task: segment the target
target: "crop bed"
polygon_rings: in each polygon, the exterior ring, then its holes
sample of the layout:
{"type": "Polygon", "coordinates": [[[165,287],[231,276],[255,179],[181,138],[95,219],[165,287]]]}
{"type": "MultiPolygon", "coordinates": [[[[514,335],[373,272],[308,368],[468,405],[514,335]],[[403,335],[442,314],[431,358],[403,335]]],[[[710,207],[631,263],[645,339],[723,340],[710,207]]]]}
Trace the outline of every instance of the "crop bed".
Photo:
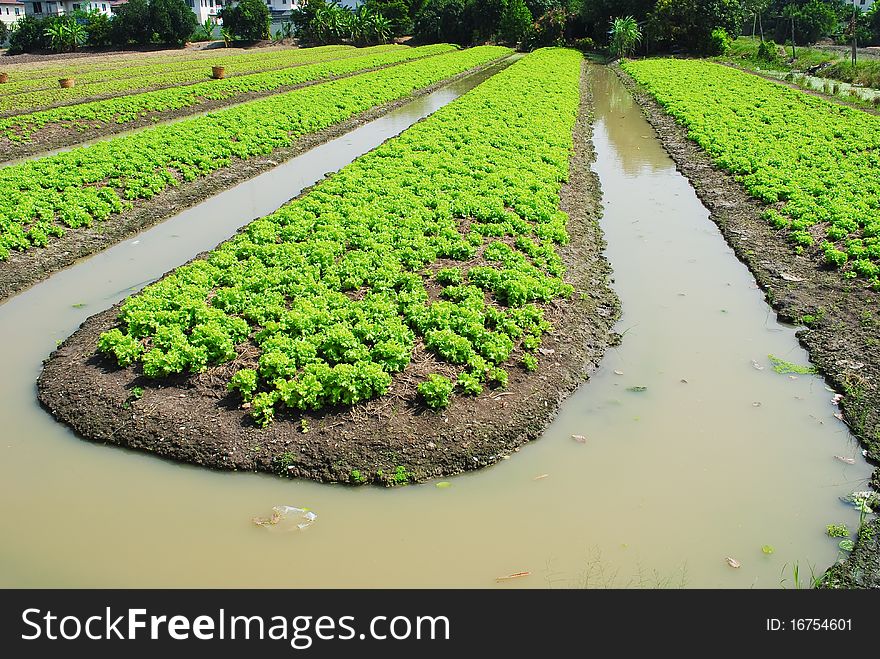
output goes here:
{"type": "Polygon", "coordinates": [[[164,87],[203,81],[211,76],[211,67],[215,65],[224,66],[228,76],[262,72],[282,68],[404,48],[400,46],[387,45],[359,49],[352,47],[334,46],[305,49],[291,49],[271,52],[260,55],[252,53],[229,56],[221,50],[215,51],[212,56],[202,56],[196,59],[152,59],[150,64],[138,63],[77,72],[75,68],[58,68],[34,78],[23,72],[8,71],[11,80],[0,87],[0,113],[6,114],[43,107],[73,103],[85,98],[126,94],[151,88],[164,87]],[[74,87],[66,89],[59,88],[58,79],[73,76],[77,82],[74,87]]]}
{"type": "Polygon", "coordinates": [[[734,175],[751,195],[765,205],[764,218],[774,227],[784,232],[798,253],[809,254],[825,266],[839,269],[844,278],[864,277],[876,291],[880,288],[880,118],[809,95],[737,70],[701,60],[656,59],[626,62],[622,67],[654,97],[666,111],[688,130],[688,136],[710,155],[715,165],[734,175]]]}
{"type": "Polygon", "coordinates": [[[508,54],[509,49],[487,46],[446,54],[274,96],[172,124],[168,124],[41,159],[0,169],[0,187],[5,191],[0,203],[0,260],[9,258],[11,250],[24,251],[40,248],[72,231],[110,220],[130,207],[132,202],[154,198],[167,189],[197,180],[232,164],[234,159],[245,160],[291,146],[299,137],[338,123],[369,108],[406,97],[417,90],[508,54]]]}
{"type": "Polygon", "coordinates": [[[578,166],[576,180],[590,182],[587,133],[589,118],[578,93],[583,58],[575,51],[548,48],[530,55],[269,216],[254,221],[215,250],[179,268],[115,308],[91,319],[49,360],[40,381],[42,402],[86,437],[116,442],[215,467],[256,469],[329,480],[400,483],[489,464],[539,431],[561,398],[582,379],[610,341],[614,312],[596,313],[598,305],[615,307],[594,219],[596,188],[563,191],[572,157],[578,166]],[[560,193],[576,216],[576,245],[569,245],[568,216],[560,207],[560,193]],[[168,422],[188,428],[199,417],[194,435],[167,437],[168,422]],[[123,410],[136,397],[138,410],[132,420],[123,410]]]}
{"type": "Polygon", "coordinates": [[[244,95],[263,94],[286,88],[337,77],[452,51],[454,47],[443,44],[412,48],[403,48],[312,64],[306,64],[280,70],[200,83],[17,115],[0,120],[0,146],[4,141],[19,142],[28,141],[42,129],[54,129],[56,138],[59,131],[64,131],[76,141],[81,141],[111,124],[123,128],[136,122],[161,120],[168,113],[195,113],[213,101],[229,103],[244,95]]]}

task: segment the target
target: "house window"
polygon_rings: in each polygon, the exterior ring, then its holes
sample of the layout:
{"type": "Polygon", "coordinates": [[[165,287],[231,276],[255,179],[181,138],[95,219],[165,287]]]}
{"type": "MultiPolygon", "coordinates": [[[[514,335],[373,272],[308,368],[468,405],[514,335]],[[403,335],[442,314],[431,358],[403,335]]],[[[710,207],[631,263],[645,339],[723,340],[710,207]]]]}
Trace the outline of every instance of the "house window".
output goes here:
{"type": "Polygon", "coordinates": [[[79,3],[75,3],[71,6],[73,6],[73,10],[75,11],[79,10],[81,5],[79,3]]]}
{"type": "Polygon", "coordinates": [[[103,2],[101,6],[103,11],[106,11],[107,9],[107,5],[104,3],[103,2]]]}
{"type": "Polygon", "coordinates": [[[15,10],[15,15],[18,16],[19,14],[19,8],[16,7],[15,10]]]}
{"type": "Polygon", "coordinates": [[[43,13],[43,10],[41,2],[34,2],[33,5],[33,9],[34,13],[43,13]]]}

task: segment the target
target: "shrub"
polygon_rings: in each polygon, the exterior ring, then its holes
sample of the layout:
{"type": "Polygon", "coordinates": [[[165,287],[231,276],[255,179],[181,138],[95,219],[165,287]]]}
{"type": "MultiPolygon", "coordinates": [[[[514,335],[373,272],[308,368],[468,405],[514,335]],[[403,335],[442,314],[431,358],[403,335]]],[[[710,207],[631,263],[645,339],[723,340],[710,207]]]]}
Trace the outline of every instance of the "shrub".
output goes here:
{"type": "Polygon", "coordinates": [[[712,30],[709,38],[708,47],[708,54],[717,56],[726,54],[730,50],[731,44],[731,39],[727,33],[723,28],[716,28],[712,30]]]}
{"type": "Polygon", "coordinates": [[[502,13],[499,26],[499,35],[501,39],[509,43],[515,43],[524,40],[531,30],[532,22],[532,17],[531,13],[522,0],[509,0],[502,13]]]}
{"type": "Polygon", "coordinates": [[[49,26],[49,21],[45,19],[38,19],[31,16],[25,16],[16,23],[9,38],[9,54],[12,55],[30,52],[37,50],[48,48],[49,44],[49,40],[45,33],[46,28],[49,26]]]}
{"type": "Polygon", "coordinates": [[[149,7],[150,26],[153,33],[158,36],[160,43],[182,46],[194,31],[197,25],[197,20],[194,13],[183,0],[150,0],[149,7]]]}
{"type": "Polygon", "coordinates": [[[226,5],[219,14],[224,26],[237,39],[248,41],[253,41],[268,38],[269,32],[269,12],[265,3],[261,0],[242,0],[233,6],[226,5]]]}
{"type": "Polygon", "coordinates": [[[575,40],[573,44],[575,48],[583,52],[595,52],[597,48],[595,41],[589,37],[579,39],[575,40]]]}
{"type": "Polygon", "coordinates": [[[428,407],[437,410],[447,407],[449,404],[454,385],[448,378],[435,374],[431,374],[426,381],[418,385],[418,391],[421,396],[428,407]]]}
{"type": "Polygon", "coordinates": [[[111,18],[99,11],[94,11],[85,14],[83,17],[85,30],[88,38],[87,43],[91,46],[102,47],[110,45],[111,41],[111,29],[112,23],[111,18]]]}
{"type": "Polygon", "coordinates": [[[112,19],[109,33],[109,37],[112,43],[117,46],[125,46],[131,43],[142,45],[149,44],[152,38],[152,28],[150,24],[150,9],[148,0],[129,0],[124,4],[120,6],[115,17],[112,19]]]}
{"type": "Polygon", "coordinates": [[[778,46],[773,40],[768,40],[760,43],[757,52],[758,59],[770,63],[779,63],[781,59],[778,46]]]}

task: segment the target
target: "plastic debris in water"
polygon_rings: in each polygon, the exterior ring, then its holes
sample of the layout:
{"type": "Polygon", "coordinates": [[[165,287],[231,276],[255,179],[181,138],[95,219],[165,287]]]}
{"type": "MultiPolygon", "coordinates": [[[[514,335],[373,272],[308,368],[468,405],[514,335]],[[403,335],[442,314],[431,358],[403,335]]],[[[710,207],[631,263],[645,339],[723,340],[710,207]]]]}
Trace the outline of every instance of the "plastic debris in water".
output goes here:
{"type": "Polygon", "coordinates": [[[576,434],[572,435],[571,434],[571,438],[580,443],[586,443],[587,440],[585,436],[576,434]]]}
{"type": "Polygon", "coordinates": [[[856,461],[852,458],[838,455],[833,456],[838,460],[847,464],[854,464],[855,462],[856,461]]]}
{"type": "Polygon", "coordinates": [[[496,581],[499,582],[507,580],[519,578],[529,576],[531,573],[528,571],[522,571],[524,572],[519,572],[507,575],[496,577],[496,581]]]}
{"type": "Polygon", "coordinates": [[[735,568],[739,568],[741,567],[741,563],[736,559],[731,557],[726,557],[726,560],[730,567],[735,568]]]}
{"type": "Polygon", "coordinates": [[[280,531],[303,530],[308,527],[317,519],[317,515],[313,512],[306,508],[300,508],[284,505],[273,507],[271,516],[267,518],[259,517],[254,517],[252,520],[254,524],[280,531]]]}

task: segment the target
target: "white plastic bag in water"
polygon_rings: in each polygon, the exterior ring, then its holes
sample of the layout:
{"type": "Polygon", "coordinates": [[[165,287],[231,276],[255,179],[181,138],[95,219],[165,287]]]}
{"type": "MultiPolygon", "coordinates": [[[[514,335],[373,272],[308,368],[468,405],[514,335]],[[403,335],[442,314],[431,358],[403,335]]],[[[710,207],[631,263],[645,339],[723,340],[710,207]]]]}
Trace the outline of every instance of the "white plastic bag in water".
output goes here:
{"type": "Polygon", "coordinates": [[[317,515],[312,511],[306,508],[301,508],[283,505],[273,507],[271,516],[267,518],[258,517],[254,517],[252,521],[257,525],[265,527],[274,530],[282,531],[303,530],[310,526],[317,519],[317,515]]]}

